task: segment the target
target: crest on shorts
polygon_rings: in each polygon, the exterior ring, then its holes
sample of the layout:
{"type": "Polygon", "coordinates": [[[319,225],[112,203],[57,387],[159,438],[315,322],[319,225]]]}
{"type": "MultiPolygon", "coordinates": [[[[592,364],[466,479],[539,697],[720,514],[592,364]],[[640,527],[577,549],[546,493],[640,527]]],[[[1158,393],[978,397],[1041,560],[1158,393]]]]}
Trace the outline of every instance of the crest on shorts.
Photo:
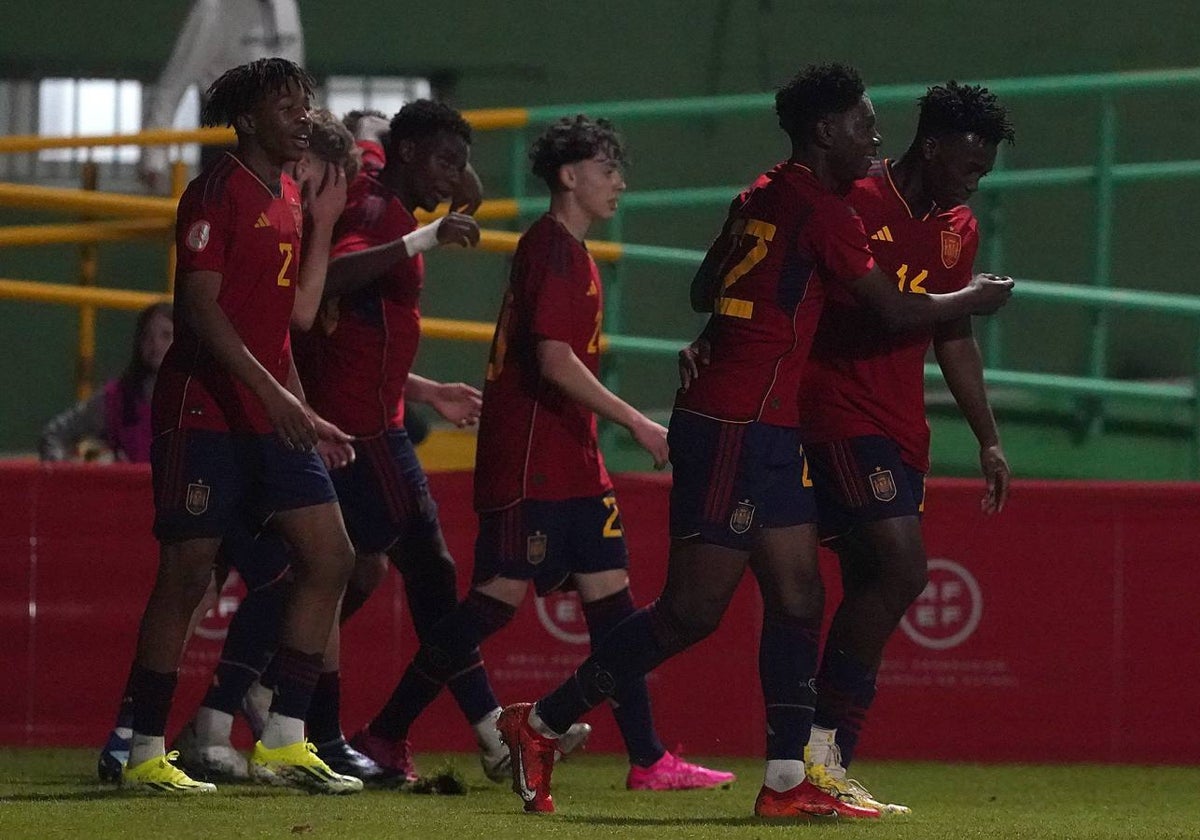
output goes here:
{"type": "Polygon", "coordinates": [[[527,562],[532,565],[537,565],[543,562],[546,558],[548,543],[548,536],[540,532],[536,532],[527,538],[527,562]]]}
{"type": "Polygon", "coordinates": [[[201,515],[207,510],[211,488],[203,483],[189,483],[185,499],[185,508],[187,512],[193,515],[201,515]]]}
{"type": "Polygon", "coordinates": [[[897,496],[897,490],[892,471],[878,468],[876,472],[870,474],[869,479],[872,491],[876,499],[883,502],[890,502],[897,496]]]}
{"type": "Polygon", "coordinates": [[[207,246],[210,240],[211,226],[209,221],[201,220],[194,223],[189,227],[185,240],[187,247],[194,252],[202,252],[207,246]]]}
{"type": "Polygon", "coordinates": [[[747,500],[744,500],[738,503],[730,517],[729,526],[732,531],[737,534],[743,534],[747,532],[751,526],[756,507],[747,500]]]}
{"type": "Polygon", "coordinates": [[[945,268],[950,269],[956,265],[960,257],[962,241],[961,237],[958,233],[951,231],[941,231],[941,260],[945,268]]]}

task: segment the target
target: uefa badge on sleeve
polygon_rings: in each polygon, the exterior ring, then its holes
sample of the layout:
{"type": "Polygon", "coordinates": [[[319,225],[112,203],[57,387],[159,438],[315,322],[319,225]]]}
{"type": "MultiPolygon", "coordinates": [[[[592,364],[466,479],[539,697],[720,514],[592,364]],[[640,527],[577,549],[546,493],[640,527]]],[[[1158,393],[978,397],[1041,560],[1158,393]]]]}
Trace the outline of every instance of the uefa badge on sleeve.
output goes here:
{"type": "Polygon", "coordinates": [[[896,498],[897,490],[892,471],[878,468],[876,472],[870,474],[868,478],[875,498],[882,502],[889,502],[896,498]]]}
{"type": "Polygon", "coordinates": [[[545,560],[547,552],[548,542],[548,536],[540,532],[536,532],[527,538],[527,562],[532,565],[539,565],[545,560]]]}
{"type": "Polygon", "coordinates": [[[207,246],[210,240],[211,226],[209,221],[201,220],[194,223],[189,227],[185,240],[187,247],[194,252],[202,252],[207,246]]]}
{"type": "Polygon", "coordinates": [[[962,242],[961,237],[958,233],[951,231],[941,231],[941,261],[946,269],[952,269],[958,262],[961,252],[961,248],[962,242]]]}
{"type": "Polygon", "coordinates": [[[189,514],[199,516],[206,512],[208,505],[210,493],[210,487],[201,483],[189,483],[185,499],[185,508],[189,514]]]}
{"type": "Polygon", "coordinates": [[[737,534],[744,534],[750,529],[756,508],[748,499],[738,503],[730,517],[729,526],[732,531],[737,534]]]}

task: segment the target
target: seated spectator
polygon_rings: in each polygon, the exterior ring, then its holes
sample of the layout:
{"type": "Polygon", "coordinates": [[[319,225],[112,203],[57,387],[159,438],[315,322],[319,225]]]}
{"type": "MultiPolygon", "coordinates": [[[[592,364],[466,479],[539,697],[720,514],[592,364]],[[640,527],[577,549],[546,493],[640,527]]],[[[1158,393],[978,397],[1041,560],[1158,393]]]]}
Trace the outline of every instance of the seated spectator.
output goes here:
{"type": "Polygon", "coordinates": [[[148,462],[151,442],[150,403],[159,366],[173,339],[172,307],[170,303],[156,303],[141,311],[137,320],[130,361],[121,376],[109,381],[91,397],[54,417],[44,427],[39,443],[39,456],[44,461],[60,461],[77,457],[81,445],[93,438],[108,448],[114,460],[139,463],[148,462]]]}

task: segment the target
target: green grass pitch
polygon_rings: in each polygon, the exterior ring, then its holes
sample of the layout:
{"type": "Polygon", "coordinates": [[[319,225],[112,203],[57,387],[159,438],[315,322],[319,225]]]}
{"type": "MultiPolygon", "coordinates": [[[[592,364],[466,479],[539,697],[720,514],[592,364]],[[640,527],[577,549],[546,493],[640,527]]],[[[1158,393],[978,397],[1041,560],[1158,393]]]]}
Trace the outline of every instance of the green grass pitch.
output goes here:
{"type": "Polygon", "coordinates": [[[674,793],[630,793],[623,789],[625,764],[616,756],[583,756],[562,764],[555,773],[558,814],[536,816],[521,814],[519,800],[504,786],[488,784],[471,755],[422,755],[418,765],[428,771],[450,763],[460,771],[470,785],[469,795],[436,797],[381,791],[331,799],[250,786],[225,786],[215,795],[187,798],[124,795],[93,781],[94,751],[0,749],[0,838],[237,838],[453,838],[457,840],[534,840],[538,838],[726,838],[855,837],[965,840],[969,838],[1108,838],[1200,838],[1200,768],[1075,765],[1032,766],[881,762],[856,765],[856,773],[879,796],[910,804],[913,815],[866,822],[765,823],[750,816],[761,777],[760,761],[717,759],[711,764],[736,770],[740,780],[726,790],[674,793]]]}

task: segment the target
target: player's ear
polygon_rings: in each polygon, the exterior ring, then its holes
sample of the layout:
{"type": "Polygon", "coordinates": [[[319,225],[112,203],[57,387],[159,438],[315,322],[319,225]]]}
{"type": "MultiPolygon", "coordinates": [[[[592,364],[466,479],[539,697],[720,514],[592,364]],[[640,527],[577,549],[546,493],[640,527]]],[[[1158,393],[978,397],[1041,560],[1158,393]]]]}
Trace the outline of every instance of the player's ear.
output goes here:
{"type": "Polygon", "coordinates": [[[573,190],[576,184],[577,178],[577,173],[574,164],[565,164],[559,167],[558,174],[558,181],[561,188],[565,191],[573,190]]]}
{"type": "Polygon", "coordinates": [[[396,153],[400,162],[408,164],[412,163],[416,155],[416,145],[414,141],[410,139],[405,139],[399,141],[396,145],[396,153]]]}
{"type": "Polygon", "coordinates": [[[931,136],[927,136],[922,139],[920,150],[923,159],[929,161],[933,159],[937,152],[940,145],[938,139],[931,136]]]}
{"type": "Polygon", "coordinates": [[[236,132],[240,135],[253,135],[255,132],[255,123],[253,115],[249,114],[243,114],[235,117],[234,124],[236,132]]]}
{"type": "Polygon", "coordinates": [[[828,116],[818,119],[814,125],[813,130],[813,139],[818,147],[824,149],[830,149],[834,144],[834,136],[836,133],[836,127],[832,118],[828,116]]]}

